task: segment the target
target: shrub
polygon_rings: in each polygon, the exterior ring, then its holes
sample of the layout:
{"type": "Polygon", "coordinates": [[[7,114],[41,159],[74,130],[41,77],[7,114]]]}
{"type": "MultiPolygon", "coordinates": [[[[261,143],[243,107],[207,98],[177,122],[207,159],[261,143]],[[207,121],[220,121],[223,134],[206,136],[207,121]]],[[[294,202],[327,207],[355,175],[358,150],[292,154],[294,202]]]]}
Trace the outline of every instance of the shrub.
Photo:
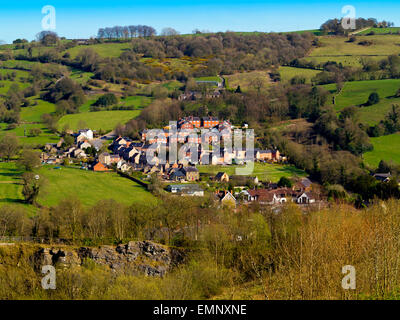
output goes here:
{"type": "Polygon", "coordinates": [[[368,106],[369,106],[379,103],[380,99],[379,94],[375,92],[374,92],[372,93],[371,93],[366,104],[368,106]]]}

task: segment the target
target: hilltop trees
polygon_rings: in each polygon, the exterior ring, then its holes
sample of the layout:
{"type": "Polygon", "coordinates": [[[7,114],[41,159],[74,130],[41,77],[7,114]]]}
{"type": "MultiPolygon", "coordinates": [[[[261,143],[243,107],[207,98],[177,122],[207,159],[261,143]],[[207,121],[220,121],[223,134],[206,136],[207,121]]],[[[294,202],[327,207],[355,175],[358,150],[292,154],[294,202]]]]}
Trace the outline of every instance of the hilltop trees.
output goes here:
{"type": "MultiPolygon", "coordinates": [[[[342,22],[342,20],[336,19],[330,19],[323,24],[321,25],[320,30],[327,34],[328,33],[332,33],[336,35],[341,35],[345,34],[348,30],[343,29],[342,22]]],[[[356,26],[356,30],[368,27],[373,27],[377,25],[378,23],[376,19],[372,18],[367,19],[361,18],[359,18],[355,20],[356,26]]]]}
{"type": "Polygon", "coordinates": [[[42,45],[47,46],[54,45],[58,43],[59,39],[57,33],[50,31],[42,31],[36,35],[37,41],[39,41],[42,45]]]}
{"type": "Polygon", "coordinates": [[[110,40],[115,39],[125,39],[139,37],[150,37],[156,35],[156,31],[153,27],[144,25],[133,25],[129,26],[118,26],[103,28],[99,28],[97,37],[100,39],[106,39],[110,40]]]}
{"type": "Polygon", "coordinates": [[[166,28],[165,28],[161,31],[161,35],[164,36],[172,36],[179,35],[179,32],[172,28],[168,27],[166,28]]]}

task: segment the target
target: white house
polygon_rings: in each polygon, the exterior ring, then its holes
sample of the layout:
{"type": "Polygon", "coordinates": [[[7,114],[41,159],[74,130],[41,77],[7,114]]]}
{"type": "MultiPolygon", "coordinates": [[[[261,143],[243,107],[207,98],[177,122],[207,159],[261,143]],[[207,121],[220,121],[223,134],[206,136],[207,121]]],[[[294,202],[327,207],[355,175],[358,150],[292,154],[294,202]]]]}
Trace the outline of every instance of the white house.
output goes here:
{"type": "Polygon", "coordinates": [[[78,133],[77,140],[78,143],[83,141],[86,140],[93,140],[94,136],[94,134],[92,130],[88,129],[84,130],[80,130],[78,133]]]}
{"type": "Polygon", "coordinates": [[[83,142],[79,145],[79,147],[80,149],[85,150],[88,148],[92,147],[92,145],[86,141],[85,141],[83,142]]]}
{"type": "Polygon", "coordinates": [[[297,196],[296,202],[299,204],[306,204],[315,203],[315,199],[310,193],[304,192],[298,198],[297,196]]]}

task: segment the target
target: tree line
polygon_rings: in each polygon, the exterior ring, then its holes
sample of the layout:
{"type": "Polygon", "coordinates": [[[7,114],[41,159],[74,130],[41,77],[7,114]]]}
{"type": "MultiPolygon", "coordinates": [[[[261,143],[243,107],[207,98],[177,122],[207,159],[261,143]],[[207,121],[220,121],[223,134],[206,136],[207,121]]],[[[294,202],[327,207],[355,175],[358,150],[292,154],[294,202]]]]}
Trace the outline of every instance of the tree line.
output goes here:
{"type": "Polygon", "coordinates": [[[102,28],[99,29],[97,35],[98,39],[106,39],[110,40],[115,39],[130,39],[138,37],[149,37],[153,36],[157,34],[156,30],[153,27],[145,25],[131,25],[129,26],[118,26],[102,28]]]}

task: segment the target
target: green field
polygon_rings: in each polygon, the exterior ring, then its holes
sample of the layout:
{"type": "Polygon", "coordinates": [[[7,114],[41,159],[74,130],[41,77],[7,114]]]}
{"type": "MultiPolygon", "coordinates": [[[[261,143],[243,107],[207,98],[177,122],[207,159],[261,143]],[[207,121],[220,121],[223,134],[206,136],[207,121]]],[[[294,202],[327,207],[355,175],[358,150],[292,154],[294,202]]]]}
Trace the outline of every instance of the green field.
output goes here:
{"type": "Polygon", "coordinates": [[[42,124],[21,124],[17,126],[17,128],[10,130],[6,130],[7,125],[3,123],[4,124],[0,124],[0,137],[8,133],[14,133],[18,138],[21,144],[34,146],[39,145],[43,145],[47,143],[53,143],[58,142],[60,138],[56,135],[51,132],[42,124]],[[35,137],[29,137],[29,130],[34,128],[38,128],[42,131],[39,136],[35,137]]]}
{"type": "Polygon", "coordinates": [[[366,35],[370,33],[371,31],[375,33],[376,34],[395,34],[400,32],[400,28],[398,27],[392,27],[388,28],[371,28],[367,30],[361,31],[363,32],[358,33],[358,35],[366,35]]]}
{"type": "Polygon", "coordinates": [[[32,207],[23,203],[22,188],[20,176],[21,176],[21,172],[16,166],[15,162],[0,162],[0,206],[5,205],[11,204],[20,206],[29,210],[27,211],[31,214],[37,211],[32,207]]]}
{"type": "MultiPolygon", "coordinates": [[[[359,60],[363,57],[359,56],[352,56],[348,55],[346,56],[315,56],[307,57],[300,59],[301,61],[312,62],[315,64],[313,65],[323,64],[329,61],[334,61],[340,64],[340,62],[343,66],[358,67],[362,67],[361,61],[359,60]]],[[[377,57],[373,56],[368,58],[373,59],[381,59],[384,57],[379,56],[377,57]]]]}
{"type": "Polygon", "coordinates": [[[143,108],[148,105],[152,102],[152,98],[147,97],[143,96],[132,96],[125,98],[121,98],[120,101],[121,105],[126,106],[132,106],[139,109],[142,108],[143,108]]]}
{"type": "Polygon", "coordinates": [[[317,29],[314,29],[310,30],[302,30],[298,31],[286,32],[284,33],[296,33],[300,34],[305,33],[311,33],[317,36],[321,36],[323,34],[321,30],[317,29]]]}
{"type": "Polygon", "coordinates": [[[108,111],[90,112],[86,112],[75,114],[66,115],[61,118],[58,123],[59,128],[63,128],[67,124],[69,125],[70,129],[74,130],[78,129],[80,123],[84,123],[86,127],[96,130],[110,131],[114,129],[116,125],[120,123],[123,124],[136,117],[140,114],[141,110],[129,110],[127,111],[108,111]]]}
{"type": "Polygon", "coordinates": [[[105,199],[113,199],[120,203],[128,205],[139,202],[144,203],[155,201],[157,199],[143,187],[128,179],[124,178],[113,172],[99,172],[87,171],[76,168],[63,167],[57,171],[53,166],[45,166],[40,169],[39,174],[45,178],[46,182],[46,186],[43,193],[39,199],[39,203],[46,206],[54,206],[64,199],[75,197],[79,198],[85,206],[90,206],[95,204],[99,201],[105,199]]]}
{"type": "Polygon", "coordinates": [[[85,84],[86,84],[87,81],[94,76],[94,74],[90,72],[84,72],[80,70],[76,69],[72,69],[70,76],[70,78],[82,85],[85,84]]]}
{"type": "Polygon", "coordinates": [[[400,37],[397,35],[375,35],[373,36],[358,36],[356,41],[352,43],[347,42],[349,38],[341,36],[324,36],[319,38],[322,45],[323,46],[313,49],[309,56],[300,60],[308,61],[312,61],[316,64],[322,64],[328,61],[334,61],[345,66],[357,67],[361,67],[362,65],[360,61],[361,58],[367,58],[375,60],[380,60],[390,55],[400,53],[400,37]],[[371,41],[374,43],[369,46],[363,46],[358,44],[359,42],[365,40],[371,41]]]}
{"type": "Polygon", "coordinates": [[[374,138],[371,138],[371,141],[374,147],[373,151],[364,154],[364,159],[366,163],[373,167],[377,167],[381,160],[389,161],[391,160],[399,164],[400,164],[400,133],[374,138]]]}
{"type": "MultiPolygon", "coordinates": [[[[282,176],[289,177],[302,176],[306,176],[305,172],[293,166],[287,165],[274,164],[262,163],[255,163],[254,172],[249,176],[257,176],[259,180],[264,181],[270,181],[277,182],[282,176]]],[[[235,175],[236,169],[241,167],[235,165],[225,166],[220,166],[204,165],[196,167],[199,169],[200,173],[204,173],[208,174],[215,175],[219,172],[225,172],[229,175],[235,175]]]]}
{"type": "Polygon", "coordinates": [[[118,57],[125,51],[129,51],[132,47],[132,46],[130,42],[125,42],[127,43],[108,43],[91,45],[87,45],[77,46],[67,50],[71,55],[72,58],[75,58],[79,53],[82,49],[88,49],[88,48],[92,49],[96,52],[102,57],[118,57]]]}
{"type": "Polygon", "coordinates": [[[21,111],[20,116],[22,121],[27,122],[41,122],[41,116],[44,114],[50,114],[54,112],[55,112],[55,105],[46,101],[41,100],[36,97],[33,98],[27,99],[32,103],[37,104],[32,106],[22,108],[21,111]]]}
{"type": "MultiPolygon", "coordinates": [[[[44,166],[39,171],[39,175],[46,180],[45,187],[38,201],[41,205],[48,206],[53,206],[58,204],[61,200],[76,197],[80,199],[83,205],[90,206],[103,199],[113,199],[121,203],[128,205],[139,202],[149,202],[156,201],[156,198],[143,187],[113,172],[101,173],[81,170],[77,168],[67,168],[63,167],[59,170],[55,170],[53,166],[44,166]]],[[[21,173],[16,167],[15,162],[6,163],[0,161],[0,204],[9,204],[13,203],[28,207],[32,210],[35,209],[27,205],[23,204],[22,187],[20,178],[21,173]]]]}
{"type": "Polygon", "coordinates": [[[226,84],[228,88],[235,89],[240,86],[242,91],[247,91],[250,89],[254,89],[254,84],[253,84],[255,80],[261,80],[264,88],[271,84],[271,80],[268,71],[253,71],[249,72],[238,73],[230,75],[224,76],[226,80],[226,84]]]}
{"type": "Polygon", "coordinates": [[[41,65],[46,67],[48,65],[39,62],[35,62],[24,60],[7,60],[9,61],[4,61],[0,62],[0,66],[4,68],[14,69],[31,70],[35,66],[41,65]]]}
{"type": "MultiPolygon", "coordinates": [[[[373,125],[384,119],[385,116],[393,104],[400,104],[400,98],[393,98],[394,95],[400,87],[400,79],[389,79],[385,80],[376,80],[362,81],[346,82],[340,94],[336,95],[336,103],[334,107],[337,112],[348,106],[358,106],[367,102],[369,95],[373,92],[377,92],[380,97],[380,102],[376,105],[361,107],[358,112],[360,121],[368,124],[373,125]]],[[[336,85],[334,84],[321,86],[332,92],[336,92],[336,85]]]]}
{"type": "Polygon", "coordinates": [[[6,95],[13,84],[17,84],[19,88],[20,89],[24,89],[28,87],[29,85],[29,83],[22,83],[17,81],[1,80],[0,83],[0,95],[6,95]]]}
{"type": "Polygon", "coordinates": [[[221,82],[221,81],[220,77],[216,76],[209,76],[207,77],[199,77],[194,79],[197,81],[210,81],[221,82]]]}
{"type": "Polygon", "coordinates": [[[375,36],[370,36],[367,38],[361,37],[363,38],[358,37],[356,42],[351,43],[347,42],[348,38],[346,37],[323,37],[319,38],[322,45],[321,47],[316,48],[311,52],[310,57],[329,56],[344,56],[348,55],[353,56],[386,56],[400,53],[400,37],[396,35],[379,35],[375,36]],[[358,44],[358,42],[366,39],[373,42],[373,44],[369,46],[363,46],[358,44]]]}
{"type": "Polygon", "coordinates": [[[279,67],[279,72],[281,76],[281,81],[285,83],[289,83],[292,78],[296,76],[300,76],[305,78],[306,79],[306,83],[310,84],[311,83],[311,79],[317,75],[321,71],[310,69],[301,68],[287,67],[279,67]]]}

